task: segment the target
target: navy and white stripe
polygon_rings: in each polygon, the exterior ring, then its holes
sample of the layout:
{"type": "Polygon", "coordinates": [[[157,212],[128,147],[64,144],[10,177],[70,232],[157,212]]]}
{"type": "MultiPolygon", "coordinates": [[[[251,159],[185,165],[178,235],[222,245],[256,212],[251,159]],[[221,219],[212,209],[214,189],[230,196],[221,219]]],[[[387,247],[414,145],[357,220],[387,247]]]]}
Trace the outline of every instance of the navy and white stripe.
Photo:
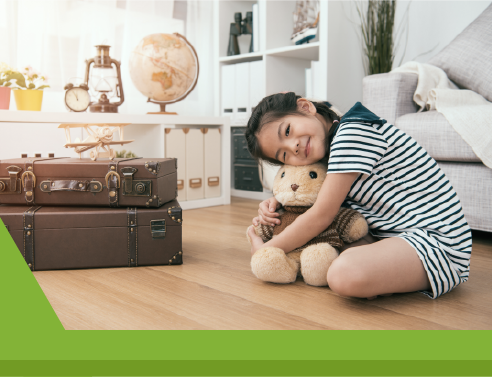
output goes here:
{"type": "Polygon", "coordinates": [[[435,299],[468,279],[472,244],[471,232],[463,213],[460,201],[451,184],[434,159],[411,137],[375,115],[358,103],[343,117],[331,143],[328,173],[353,172],[361,173],[353,184],[347,197],[346,202],[350,207],[362,213],[368,222],[371,233],[380,237],[402,237],[415,249],[427,272],[433,292],[423,292],[435,299]]]}

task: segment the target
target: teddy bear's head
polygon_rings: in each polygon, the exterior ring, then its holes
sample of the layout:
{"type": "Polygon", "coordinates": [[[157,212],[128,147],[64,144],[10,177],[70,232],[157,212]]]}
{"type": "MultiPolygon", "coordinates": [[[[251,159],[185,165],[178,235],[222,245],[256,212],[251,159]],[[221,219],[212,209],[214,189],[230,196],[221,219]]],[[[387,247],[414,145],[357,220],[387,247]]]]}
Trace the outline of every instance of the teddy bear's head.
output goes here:
{"type": "Polygon", "coordinates": [[[315,202],[324,180],[326,176],[327,165],[322,163],[316,163],[311,165],[297,166],[283,165],[279,170],[274,180],[273,189],[273,193],[276,199],[284,206],[312,206],[315,202]]]}

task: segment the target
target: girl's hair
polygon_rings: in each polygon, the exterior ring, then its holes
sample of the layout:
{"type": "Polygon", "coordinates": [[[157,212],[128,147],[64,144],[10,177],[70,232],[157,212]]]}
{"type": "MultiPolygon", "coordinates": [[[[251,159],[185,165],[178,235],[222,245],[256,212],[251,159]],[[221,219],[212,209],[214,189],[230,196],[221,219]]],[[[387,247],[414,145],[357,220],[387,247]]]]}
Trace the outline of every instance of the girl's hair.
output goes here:
{"type": "MultiPolygon", "coordinates": [[[[247,146],[250,153],[256,160],[263,160],[275,165],[282,165],[282,162],[266,156],[260,148],[257,135],[265,124],[278,120],[289,115],[293,115],[308,116],[308,114],[298,109],[297,100],[302,97],[292,92],[286,93],[278,93],[263,98],[253,110],[252,114],[248,122],[245,135],[247,142],[247,146]]],[[[331,104],[327,102],[319,102],[311,101],[315,107],[318,114],[322,115],[330,123],[340,120],[340,116],[331,108],[331,104]]],[[[325,142],[326,150],[329,151],[330,136],[333,132],[335,127],[331,127],[330,132],[325,142]]]]}

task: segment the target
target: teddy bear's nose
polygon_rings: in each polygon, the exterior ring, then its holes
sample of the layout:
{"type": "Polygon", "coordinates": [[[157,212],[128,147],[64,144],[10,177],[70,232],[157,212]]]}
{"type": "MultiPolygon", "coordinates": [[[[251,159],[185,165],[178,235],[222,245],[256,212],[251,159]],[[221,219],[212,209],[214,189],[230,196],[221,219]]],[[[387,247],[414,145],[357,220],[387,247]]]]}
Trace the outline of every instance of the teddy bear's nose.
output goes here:
{"type": "Polygon", "coordinates": [[[298,189],[299,186],[295,184],[292,184],[291,187],[294,192],[298,189]]]}

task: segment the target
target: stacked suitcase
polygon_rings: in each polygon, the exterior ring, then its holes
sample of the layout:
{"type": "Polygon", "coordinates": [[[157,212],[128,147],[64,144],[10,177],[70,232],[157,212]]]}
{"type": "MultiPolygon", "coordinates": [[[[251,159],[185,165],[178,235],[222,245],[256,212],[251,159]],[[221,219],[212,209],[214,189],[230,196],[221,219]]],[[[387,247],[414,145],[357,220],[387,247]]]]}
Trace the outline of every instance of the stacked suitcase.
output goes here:
{"type": "Polygon", "coordinates": [[[136,158],[93,161],[89,159],[67,158],[21,158],[23,159],[0,160],[0,216],[31,270],[40,270],[157,265],[182,264],[182,211],[177,200],[177,160],[173,158],[150,159],[136,158]]]}

